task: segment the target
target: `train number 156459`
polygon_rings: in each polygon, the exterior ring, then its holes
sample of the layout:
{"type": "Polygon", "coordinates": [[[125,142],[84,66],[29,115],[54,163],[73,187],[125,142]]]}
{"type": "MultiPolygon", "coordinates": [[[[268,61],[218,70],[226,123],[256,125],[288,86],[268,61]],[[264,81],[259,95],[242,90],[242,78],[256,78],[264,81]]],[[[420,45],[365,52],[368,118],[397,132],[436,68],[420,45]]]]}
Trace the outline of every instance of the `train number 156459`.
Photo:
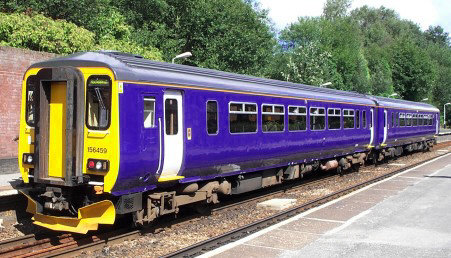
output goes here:
{"type": "Polygon", "coordinates": [[[99,153],[106,154],[107,152],[107,148],[92,147],[88,147],[88,152],[93,153],[99,153]]]}

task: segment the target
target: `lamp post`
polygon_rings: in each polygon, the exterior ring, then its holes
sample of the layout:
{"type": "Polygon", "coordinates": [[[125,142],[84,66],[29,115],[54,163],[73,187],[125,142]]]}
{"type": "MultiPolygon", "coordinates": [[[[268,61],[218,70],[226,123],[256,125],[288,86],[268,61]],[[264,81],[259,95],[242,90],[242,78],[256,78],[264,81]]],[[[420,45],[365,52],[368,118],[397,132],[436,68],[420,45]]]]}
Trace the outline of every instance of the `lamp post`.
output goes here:
{"type": "Polygon", "coordinates": [[[174,63],[176,59],[184,59],[192,56],[192,53],[190,52],[185,52],[176,56],[172,59],[172,63],[174,63]]]}
{"type": "Polygon", "coordinates": [[[451,105],[451,103],[449,102],[445,104],[444,105],[444,129],[446,129],[446,107],[447,105],[451,105]]]}
{"type": "Polygon", "coordinates": [[[389,97],[394,97],[398,95],[397,93],[392,93],[394,94],[389,95],[389,97]]]}
{"type": "Polygon", "coordinates": [[[331,82],[327,82],[322,84],[321,83],[320,87],[326,87],[332,85],[332,83],[331,82]]]}

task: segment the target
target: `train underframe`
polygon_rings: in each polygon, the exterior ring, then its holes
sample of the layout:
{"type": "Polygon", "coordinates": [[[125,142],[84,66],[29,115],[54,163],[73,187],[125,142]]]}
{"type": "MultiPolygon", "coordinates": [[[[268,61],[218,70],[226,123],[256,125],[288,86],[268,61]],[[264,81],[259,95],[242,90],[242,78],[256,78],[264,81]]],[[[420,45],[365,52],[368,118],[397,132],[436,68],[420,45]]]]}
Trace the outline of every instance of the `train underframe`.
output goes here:
{"type": "MultiPolygon", "coordinates": [[[[424,141],[412,143],[406,145],[386,148],[378,150],[373,149],[367,152],[357,153],[336,158],[293,165],[280,168],[265,170],[257,172],[223,178],[206,182],[196,182],[173,187],[168,191],[140,193],[135,197],[129,196],[135,199],[133,203],[141,203],[139,209],[132,211],[133,221],[136,226],[145,226],[152,222],[157,218],[167,214],[177,214],[180,207],[189,204],[217,204],[221,195],[228,195],[239,194],[275,185],[281,184],[287,181],[301,179],[306,173],[324,172],[333,170],[337,173],[341,174],[351,169],[358,170],[359,167],[367,162],[371,162],[375,164],[389,159],[396,158],[406,153],[412,153],[418,151],[429,151],[432,146],[436,143],[434,138],[424,141]]],[[[116,209],[120,208],[120,204],[116,209]]]]}

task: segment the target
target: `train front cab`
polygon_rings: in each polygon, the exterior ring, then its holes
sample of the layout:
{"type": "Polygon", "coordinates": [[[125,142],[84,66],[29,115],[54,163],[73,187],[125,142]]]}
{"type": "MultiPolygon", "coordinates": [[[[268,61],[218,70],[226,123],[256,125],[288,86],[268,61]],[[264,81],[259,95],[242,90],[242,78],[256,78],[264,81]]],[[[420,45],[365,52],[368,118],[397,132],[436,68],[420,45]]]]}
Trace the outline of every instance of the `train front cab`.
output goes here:
{"type": "Polygon", "coordinates": [[[27,211],[33,214],[34,224],[55,230],[82,233],[97,229],[99,224],[113,224],[116,216],[114,205],[109,199],[118,174],[119,150],[118,113],[113,111],[118,109],[117,89],[113,74],[108,68],[101,68],[52,67],[54,68],[31,68],[25,74],[22,87],[22,101],[19,144],[19,167],[24,182],[31,186],[22,192],[28,199],[27,211]]]}

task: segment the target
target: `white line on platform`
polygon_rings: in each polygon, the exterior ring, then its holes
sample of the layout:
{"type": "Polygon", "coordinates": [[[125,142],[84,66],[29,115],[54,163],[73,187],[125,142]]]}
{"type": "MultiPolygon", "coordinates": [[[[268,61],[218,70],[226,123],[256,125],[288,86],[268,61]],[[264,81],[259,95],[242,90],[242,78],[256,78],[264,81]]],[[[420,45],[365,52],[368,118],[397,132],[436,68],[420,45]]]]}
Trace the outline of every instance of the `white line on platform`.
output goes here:
{"type": "Polygon", "coordinates": [[[404,166],[407,164],[397,163],[390,163],[387,165],[398,166],[404,166]]]}
{"type": "Polygon", "coordinates": [[[371,212],[371,209],[368,209],[347,220],[346,222],[339,226],[325,233],[324,235],[329,235],[337,232],[342,230],[343,229],[347,227],[353,223],[360,218],[364,217],[366,215],[371,212]]]}
{"type": "MultiPolygon", "coordinates": [[[[451,155],[451,152],[442,156],[438,157],[400,173],[387,178],[370,185],[364,187],[332,201],[311,209],[307,211],[285,220],[269,227],[259,231],[246,237],[231,243],[223,246],[199,256],[197,257],[205,258],[214,256],[226,251],[246,242],[256,238],[269,232],[282,226],[297,220],[306,216],[307,215],[336,203],[342,200],[350,197],[356,194],[366,190],[374,186],[390,180],[395,177],[399,176],[443,158],[447,157],[451,155]]],[[[363,212],[350,219],[351,220],[355,217],[366,212],[363,212]]],[[[430,175],[437,174],[437,171],[430,175]]]]}

